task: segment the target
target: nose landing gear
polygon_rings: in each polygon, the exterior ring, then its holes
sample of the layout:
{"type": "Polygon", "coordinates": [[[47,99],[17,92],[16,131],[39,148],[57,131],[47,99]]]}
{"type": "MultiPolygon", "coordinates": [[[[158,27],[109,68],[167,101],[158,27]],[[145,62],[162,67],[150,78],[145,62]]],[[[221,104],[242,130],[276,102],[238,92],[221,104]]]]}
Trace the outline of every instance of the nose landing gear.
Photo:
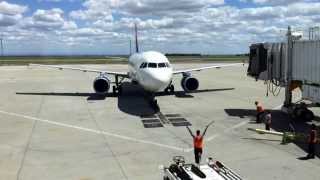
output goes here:
{"type": "Polygon", "coordinates": [[[146,92],[145,91],[145,96],[144,96],[147,101],[152,109],[156,112],[154,113],[158,113],[160,110],[160,108],[156,99],[155,100],[155,95],[154,93],[146,92]]]}

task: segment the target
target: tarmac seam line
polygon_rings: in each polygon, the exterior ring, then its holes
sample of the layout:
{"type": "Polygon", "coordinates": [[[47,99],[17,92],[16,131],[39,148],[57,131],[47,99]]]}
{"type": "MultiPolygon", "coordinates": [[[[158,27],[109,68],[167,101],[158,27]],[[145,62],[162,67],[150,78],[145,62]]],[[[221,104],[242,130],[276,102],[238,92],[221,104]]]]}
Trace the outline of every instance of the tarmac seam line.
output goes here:
{"type": "MultiPolygon", "coordinates": [[[[34,121],[32,126],[30,134],[29,134],[27,143],[23,153],[23,155],[19,168],[17,172],[17,176],[16,179],[18,180],[20,179],[20,175],[23,168],[26,156],[31,142],[32,137],[35,127],[37,123],[37,121],[34,121]]],[[[44,97],[42,97],[41,100],[39,108],[37,112],[36,113],[37,117],[39,115],[42,108],[43,103],[44,101],[44,97]]]]}
{"type": "Polygon", "coordinates": [[[120,162],[115,153],[112,149],[106,137],[103,133],[101,133],[103,131],[100,127],[91,110],[90,109],[89,105],[86,102],[86,105],[89,115],[91,119],[94,123],[96,127],[100,132],[100,134],[101,134],[103,139],[104,139],[104,143],[106,147],[111,153],[113,157],[118,165],[122,174],[124,177],[124,178],[128,180],[128,178],[127,174],[126,174],[124,169],[120,162]]]}
{"type": "Polygon", "coordinates": [[[54,125],[62,127],[65,127],[79,130],[93,133],[98,134],[103,134],[108,136],[113,137],[120,139],[126,140],[139,143],[152,145],[160,147],[174,150],[184,152],[188,152],[189,149],[187,148],[183,148],[170,145],[163,144],[149,141],[138,139],[130,137],[117,134],[104,131],[101,131],[93,129],[83,127],[69,124],[57,122],[58,121],[52,121],[38,118],[20,114],[0,110],[0,113],[9,115],[23,118],[31,120],[37,121],[54,125]]]}

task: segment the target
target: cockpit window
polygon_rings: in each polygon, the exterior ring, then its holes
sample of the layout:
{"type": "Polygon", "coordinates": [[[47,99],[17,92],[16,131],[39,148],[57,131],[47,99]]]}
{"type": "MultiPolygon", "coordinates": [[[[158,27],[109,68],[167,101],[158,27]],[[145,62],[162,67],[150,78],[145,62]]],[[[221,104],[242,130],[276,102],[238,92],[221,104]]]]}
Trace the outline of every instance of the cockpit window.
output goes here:
{"type": "Polygon", "coordinates": [[[166,66],[166,64],[164,63],[158,63],[158,67],[161,68],[165,68],[166,66]]]}
{"type": "Polygon", "coordinates": [[[157,68],[157,64],[155,63],[148,63],[148,67],[151,68],[157,68]]]}
{"type": "Polygon", "coordinates": [[[147,66],[147,62],[146,64],[145,62],[141,64],[140,67],[141,68],[146,68],[147,66]]]}
{"type": "Polygon", "coordinates": [[[167,65],[165,66],[169,68],[170,66],[170,64],[168,63],[164,63],[167,65]]]}

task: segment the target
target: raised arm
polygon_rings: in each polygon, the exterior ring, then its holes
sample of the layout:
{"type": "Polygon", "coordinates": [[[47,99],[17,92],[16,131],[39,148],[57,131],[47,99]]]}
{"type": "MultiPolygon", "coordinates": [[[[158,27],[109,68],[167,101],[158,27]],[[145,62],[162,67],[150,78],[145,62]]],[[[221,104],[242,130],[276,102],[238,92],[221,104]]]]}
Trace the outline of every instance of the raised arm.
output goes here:
{"type": "Polygon", "coordinates": [[[186,126],[186,127],[188,130],[190,134],[193,138],[195,138],[194,134],[192,132],[189,127],[190,126],[186,126]]]}
{"type": "Polygon", "coordinates": [[[202,136],[206,136],[205,135],[209,126],[215,122],[213,121],[211,121],[206,127],[202,135],[202,136]]]}
{"type": "Polygon", "coordinates": [[[207,125],[202,135],[202,137],[204,137],[209,126],[210,125],[207,125]]]}

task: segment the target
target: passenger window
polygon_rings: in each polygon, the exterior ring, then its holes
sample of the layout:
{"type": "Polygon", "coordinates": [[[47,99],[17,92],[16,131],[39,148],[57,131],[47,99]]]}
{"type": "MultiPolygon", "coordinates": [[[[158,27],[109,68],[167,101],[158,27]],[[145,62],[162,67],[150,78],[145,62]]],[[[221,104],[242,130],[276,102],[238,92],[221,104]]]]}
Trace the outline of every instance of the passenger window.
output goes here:
{"type": "Polygon", "coordinates": [[[167,67],[166,66],[166,64],[164,63],[158,63],[158,67],[161,68],[167,67]]]}
{"type": "Polygon", "coordinates": [[[148,67],[151,68],[157,68],[157,64],[155,63],[148,63],[148,67]]]}

